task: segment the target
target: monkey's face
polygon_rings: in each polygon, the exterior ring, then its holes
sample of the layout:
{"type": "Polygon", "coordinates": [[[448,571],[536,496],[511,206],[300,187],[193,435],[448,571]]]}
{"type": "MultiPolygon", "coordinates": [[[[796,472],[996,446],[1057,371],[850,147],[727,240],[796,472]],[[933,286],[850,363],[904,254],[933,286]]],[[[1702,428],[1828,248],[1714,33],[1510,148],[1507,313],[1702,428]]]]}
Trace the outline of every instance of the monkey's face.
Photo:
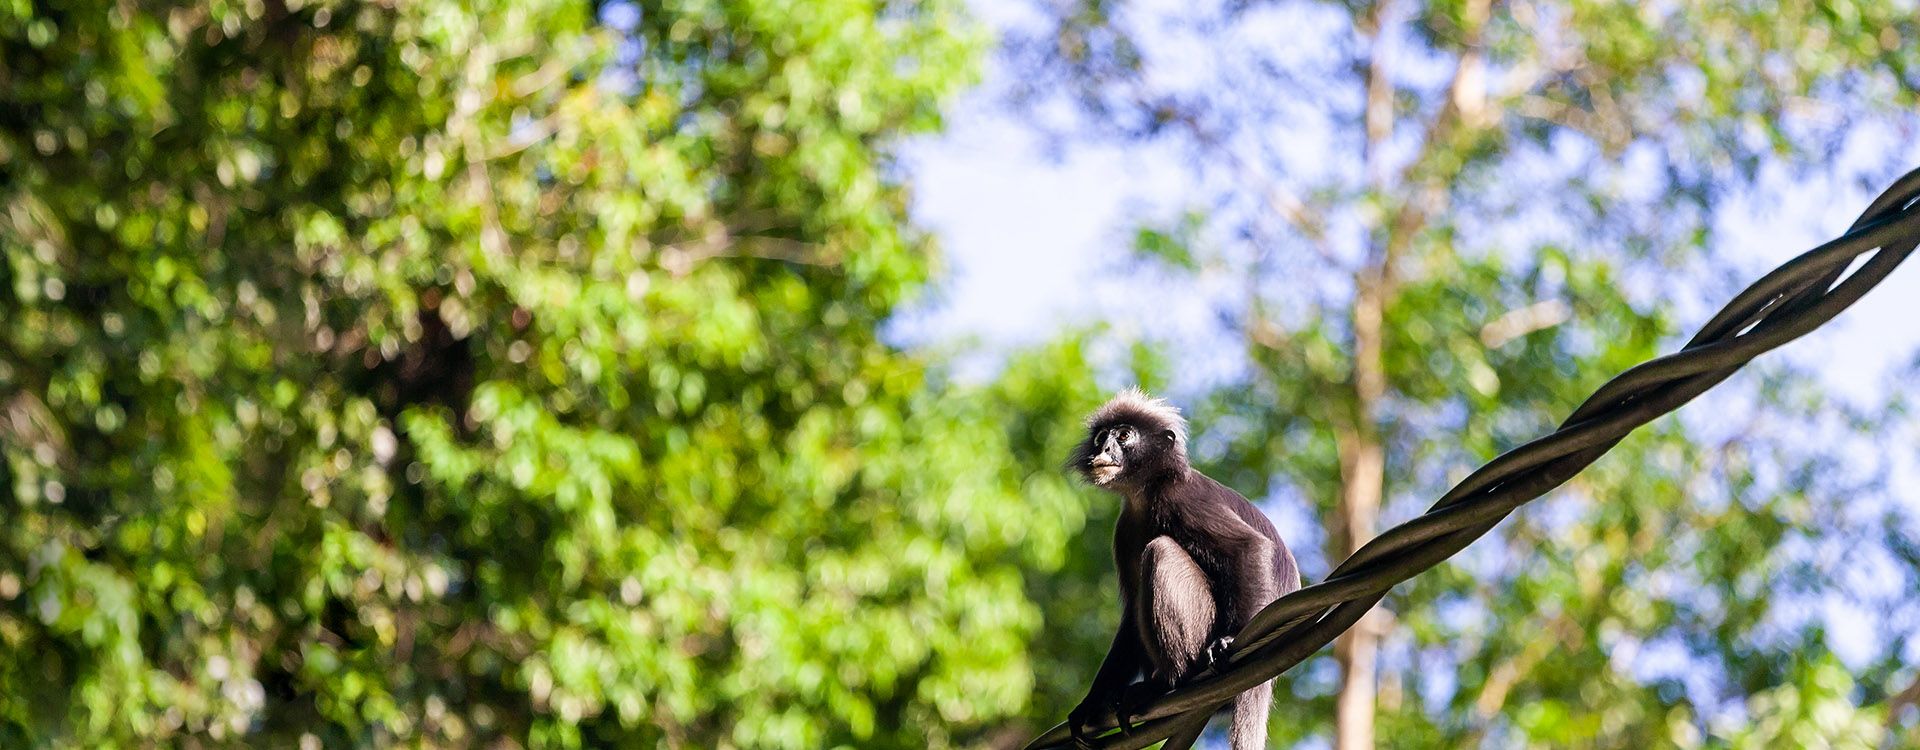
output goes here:
{"type": "Polygon", "coordinates": [[[1089,479],[1097,486],[1107,486],[1123,476],[1134,462],[1140,447],[1140,437],[1138,431],[1131,426],[1122,424],[1096,430],[1092,437],[1093,453],[1085,470],[1089,479]]]}
{"type": "Polygon", "coordinates": [[[1163,401],[1152,399],[1135,388],[1116,396],[1088,418],[1085,438],[1074,447],[1066,466],[1093,485],[1108,491],[1131,496],[1136,491],[1162,480],[1178,476],[1189,468],[1184,446],[1186,425],[1175,408],[1163,401]]]}

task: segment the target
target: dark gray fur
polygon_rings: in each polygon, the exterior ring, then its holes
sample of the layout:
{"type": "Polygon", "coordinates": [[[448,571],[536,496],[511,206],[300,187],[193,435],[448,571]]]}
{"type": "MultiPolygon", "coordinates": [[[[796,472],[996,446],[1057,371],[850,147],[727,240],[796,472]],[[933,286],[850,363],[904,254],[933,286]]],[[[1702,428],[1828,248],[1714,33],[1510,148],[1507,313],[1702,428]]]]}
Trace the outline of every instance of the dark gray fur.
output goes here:
{"type": "MultiPolygon", "coordinates": [[[[1130,388],[1089,417],[1087,439],[1076,448],[1068,465],[1086,480],[1125,499],[1113,540],[1123,607],[1120,627],[1086,698],[1068,717],[1076,739],[1084,743],[1085,726],[1113,712],[1126,727],[1140,699],[1180,684],[1204,669],[1256,612],[1276,598],[1300,587],[1297,564],[1270,521],[1243,496],[1192,468],[1186,459],[1186,423],[1171,405],[1130,388]]],[[[1236,697],[1231,736],[1232,750],[1253,750],[1264,746],[1272,683],[1264,683],[1236,697]]]]}

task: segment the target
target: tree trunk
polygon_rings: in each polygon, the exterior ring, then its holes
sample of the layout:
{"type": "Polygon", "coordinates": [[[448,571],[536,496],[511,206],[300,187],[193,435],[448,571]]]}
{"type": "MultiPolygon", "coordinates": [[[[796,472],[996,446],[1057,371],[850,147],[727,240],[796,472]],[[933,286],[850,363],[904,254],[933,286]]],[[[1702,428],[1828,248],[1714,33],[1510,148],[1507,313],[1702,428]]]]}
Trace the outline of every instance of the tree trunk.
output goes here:
{"type": "MultiPolygon", "coordinates": [[[[1377,426],[1379,406],[1386,390],[1382,346],[1382,326],[1385,306],[1392,287],[1392,257],[1397,237],[1377,237],[1364,265],[1356,272],[1351,317],[1353,341],[1352,412],[1337,434],[1342,484],[1335,534],[1345,541],[1345,553],[1349,556],[1374,537],[1384,489],[1384,452],[1377,426]]],[[[1336,707],[1335,750],[1373,750],[1377,683],[1376,665],[1380,626],[1377,612],[1371,611],[1335,641],[1335,654],[1341,670],[1341,684],[1336,707]]],[[[1369,178],[1377,190],[1386,190],[1388,167],[1381,151],[1393,133],[1394,113],[1388,51],[1390,36],[1381,28],[1390,21],[1390,0],[1380,0],[1370,9],[1360,28],[1370,44],[1364,83],[1366,137],[1364,158],[1369,178]]],[[[1389,224],[1387,233],[1399,228],[1389,224]]]]}
{"type": "MultiPolygon", "coordinates": [[[[1386,290],[1385,268],[1365,269],[1356,289],[1352,317],[1354,340],[1353,392],[1354,410],[1351,423],[1338,434],[1343,487],[1337,512],[1338,537],[1345,540],[1345,554],[1350,555],[1374,537],[1384,488],[1384,451],[1375,423],[1379,403],[1385,393],[1381,330],[1386,290]]],[[[1376,660],[1380,632],[1377,612],[1371,612],[1335,641],[1335,654],[1343,675],[1337,701],[1335,750],[1369,750],[1374,747],[1374,722],[1377,681],[1376,660]]]]}

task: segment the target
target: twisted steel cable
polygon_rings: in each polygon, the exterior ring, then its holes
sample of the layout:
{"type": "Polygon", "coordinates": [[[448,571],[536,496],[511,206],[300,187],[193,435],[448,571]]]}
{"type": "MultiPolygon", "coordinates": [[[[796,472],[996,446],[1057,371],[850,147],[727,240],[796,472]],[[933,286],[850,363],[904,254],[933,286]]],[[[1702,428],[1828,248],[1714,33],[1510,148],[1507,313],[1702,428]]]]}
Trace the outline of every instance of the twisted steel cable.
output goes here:
{"type": "MultiPolygon", "coordinates": [[[[1440,563],[1482,536],[1520,506],[1557,487],[1603,455],[1636,428],[1674,410],[1727,378],[1747,362],[1824,324],[1878,284],[1920,244],[1920,168],[1904,175],[1873,201],[1844,235],[1792,259],[1739,293],[1678,352],[1630,368],[1599,388],[1554,432],[1502,454],[1454,486],[1423,515],[1384,532],[1345,560],[1322,582],[1281,597],[1256,614],[1215,669],[1145,705],[1131,734],[1117,731],[1094,739],[1093,746],[1110,750],[1134,750],[1167,738],[1166,750],[1186,750],[1197,738],[1209,717],[1239,693],[1289,670],[1345,631],[1398,584],[1440,563]],[[1848,275],[1854,260],[1871,252],[1872,256],[1848,275]]],[[[1073,747],[1068,727],[1061,723],[1033,740],[1027,750],[1073,747]]],[[[1111,717],[1088,728],[1099,733],[1117,728],[1111,717]]]]}

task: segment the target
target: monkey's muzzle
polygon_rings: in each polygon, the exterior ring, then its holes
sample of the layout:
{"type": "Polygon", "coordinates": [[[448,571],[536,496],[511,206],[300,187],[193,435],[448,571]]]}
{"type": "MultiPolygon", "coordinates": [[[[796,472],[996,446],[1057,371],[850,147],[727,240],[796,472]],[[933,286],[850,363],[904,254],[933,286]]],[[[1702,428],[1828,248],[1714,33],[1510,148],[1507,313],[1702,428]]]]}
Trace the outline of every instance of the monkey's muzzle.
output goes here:
{"type": "Polygon", "coordinates": [[[1118,461],[1106,453],[1102,453],[1093,457],[1089,462],[1090,476],[1096,484],[1104,484],[1111,481],[1121,473],[1122,467],[1118,461]]]}

